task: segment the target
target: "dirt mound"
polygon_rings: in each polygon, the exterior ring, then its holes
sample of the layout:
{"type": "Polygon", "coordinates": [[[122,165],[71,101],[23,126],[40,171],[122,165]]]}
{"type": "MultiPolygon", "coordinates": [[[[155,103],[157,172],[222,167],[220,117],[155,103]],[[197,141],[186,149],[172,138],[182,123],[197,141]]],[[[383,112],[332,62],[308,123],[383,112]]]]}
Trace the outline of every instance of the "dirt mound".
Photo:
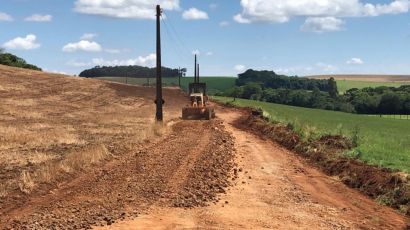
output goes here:
{"type": "Polygon", "coordinates": [[[324,136],[316,140],[308,141],[302,141],[294,131],[279,123],[275,124],[266,121],[261,112],[250,109],[245,109],[243,117],[236,121],[236,126],[240,128],[250,129],[255,133],[265,138],[268,138],[301,155],[330,176],[338,176],[342,182],[350,187],[354,188],[384,204],[400,210],[410,216],[410,189],[408,180],[393,172],[391,170],[383,169],[365,164],[354,159],[343,157],[341,153],[352,148],[351,141],[341,136],[324,136]]]}
{"type": "MultiPolygon", "coordinates": [[[[222,193],[232,180],[234,151],[231,138],[216,121],[206,122],[193,121],[191,122],[178,122],[164,138],[160,138],[156,141],[135,147],[137,151],[124,154],[119,158],[113,160],[89,173],[42,196],[32,197],[25,202],[3,213],[0,218],[0,228],[35,229],[69,229],[88,228],[94,225],[109,225],[120,219],[132,218],[144,211],[154,203],[161,206],[176,206],[191,207],[199,205],[204,205],[209,201],[217,199],[217,194],[222,193]]],[[[12,204],[4,203],[5,207],[12,204]]]]}
{"type": "Polygon", "coordinates": [[[237,176],[233,170],[236,165],[234,161],[234,142],[226,131],[223,131],[222,126],[218,125],[213,128],[215,132],[211,140],[211,144],[205,147],[204,152],[198,160],[199,164],[196,164],[188,173],[187,180],[184,187],[174,201],[173,206],[189,208],[199,206],[204,206],[208,204],[212,201],[218,201],[217,195],[221,193],[226,193],[226,189],[237,176]]]}
{"type": "Polygon", "coordinates": [[[195,194],[198,202],[190,202],[191,197],[184,198],[190,206],[203,205],[207,201],[217,199],[218,185],[224,189],[229,183],[233,154],[230,137],[217,121],[207,122],[178,122],[182,107],[188,101],[182,90],[164,89],[164,114],[166,127],[154,124],[155,106],[154,102],[155,88],[133,86],[8,67],[0,65],[0,96],[2,100],[0,107],[0,229],[70,229],[89,228],[90,226],[111,224],[119,219],[131,218],[146,210],[154,203],[166,206],[173,206],[181,194],[195,194]],[[194,182],[195,178],[203,180],[200,185],[194,182]],[[220,140],[227,140],[223,145],[220,140]],[[215,176],[208,178],[208,173],[215,176]]]}

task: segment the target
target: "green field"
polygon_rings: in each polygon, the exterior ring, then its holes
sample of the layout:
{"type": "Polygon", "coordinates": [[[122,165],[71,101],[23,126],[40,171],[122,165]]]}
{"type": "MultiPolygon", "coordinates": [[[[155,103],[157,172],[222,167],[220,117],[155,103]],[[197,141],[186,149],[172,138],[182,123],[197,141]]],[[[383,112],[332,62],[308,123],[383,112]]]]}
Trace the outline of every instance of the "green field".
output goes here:
{"type": "MultiPolygon", "coordinates": [[[[341,94],[352,88],[357,88],[359,89],[367,87],[376,87],[383,86],[398,87],[404,84],[410,84],[410,83],[377,82],[356,81],[348,80],[337,80],[338,89],[341,94]]],[[[234,87],[236,78],[232,77],[201,77],[201,82],[205,82],[208,86],[209,92],[212,95],[219,92],[223,92],[228,89],[234,87]]],[[[116,82],[132,84],[136,85],[140,85],[147,84],[149,80],[150,85],[155,84],[155,78],[149,78],[151,79],[143,78],[135,78],[115,77],[99,77],[95,79],[98,79],[112,81],[116,82]]],[[[178,78],[163,78],[163,84],[167,86],[178,86],[178,78]]],[[[181,79],[181,85],[184,90],[187,90],[188,84],[193,81],[193,77],[185,77],[181,79]]]]}
{"type": "Polygon", "coordinates": [[[361,88],[372,87],[386,86],[391,87],[398,87],[405,84],[409,84],[410,83],[405,83],[385,82],[376,82],[362,81],[342,80],[337,80],[337,84],[339,92],[342,93],[343,93],[350,89],[354,88],[363,89],[361,88]]]}
{"type": "MultiPolygon", "coordinates": [[[[234,87],[236,78],[232,77],[201,77],[200,80],[202,82],[207,83],[208,91],[209,95],[214,95],[215,93],[222,92],[230,88],[234,87]]],[[[135,78],[115,77],[99,77],[95,79],[98,79],[112,81],[116,82],[132,84],[137,85],[141,85],[149,83],[151,85],[155,84],[155,78],[135,78]]],[[[166,86],[178,86],[178,78],[163,78],[163,84],[166,86]]],[[[193,82],[193,77],[182,77],[181,80],[181,86],[183,90],[187,90],[189,83],[193,82]]]]}
{"type": "MultiPolygon", "coordinates": [[[[354,130],[358,130],[359,141],[359,145],[355,151],[359,159],[370,164],[376,165],[408,172],[410,172],[410,120],[404,120],[384,119],[379,117],[375,117],[338,112],[289,106],[241,99],[236,99],[235,105],[242,106],[249,106],[261,108],[269,114],[271,119],[285,123],[293,123],[296,129],[305,129],[314,130],[318,135],[329,134],[342,134],[348,137],[352,137],[354,130]]],[[[232,101],[232,98],[218,97],[213,98],[219,101],[224,102],[232,101]]]]}

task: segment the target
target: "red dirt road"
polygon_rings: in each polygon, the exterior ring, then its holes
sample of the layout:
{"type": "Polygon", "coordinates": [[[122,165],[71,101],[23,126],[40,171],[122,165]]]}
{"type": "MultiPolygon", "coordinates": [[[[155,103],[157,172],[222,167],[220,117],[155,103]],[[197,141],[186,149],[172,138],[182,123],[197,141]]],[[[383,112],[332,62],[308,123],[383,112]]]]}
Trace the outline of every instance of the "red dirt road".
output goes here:
{"type": "Polygon", "coordinates": [[[316,170],[295,154],[269,141],[237,128],[233,124],[243,114],[237,110],[217,107],[217,119],[210,121],[183,121],[179,119],[181,108],[188,100],[181,91],[174,89],[164,89],[166,126],[159,126],[151,123],[155,109],[153,88],[136,87],[88,79],[68,77],[9,67],[0,65],[0,93],[2,100],[0,107],[0,229],[87,229],[92,228],[127,229],[408,229],[409,219],[389,208],[380,205],[357,192],[344,186],[337,178],[331,178],[316,170]]]}
{"type": "Polygon", "coordinates": [[[305,163],[293,153],[267,140],[263,140],[252,134],[235,128],[232,124],[241,114],[231,109],[219,108],[218,115],[224,122],[225,129],[230,132],[234,139],[237,152],[237,163],[242,170],[236,185],[231,188],[229,192],[221,197],[221,201],[208,207],[189,209],[170,208],[153,206],[145,215],[140,216],[134,220],[124,221],[100,229],[406,229],[410,220],[390,208],[379,205],[356,191],[345,186],[335,178],[328,177],[305,163]]]}

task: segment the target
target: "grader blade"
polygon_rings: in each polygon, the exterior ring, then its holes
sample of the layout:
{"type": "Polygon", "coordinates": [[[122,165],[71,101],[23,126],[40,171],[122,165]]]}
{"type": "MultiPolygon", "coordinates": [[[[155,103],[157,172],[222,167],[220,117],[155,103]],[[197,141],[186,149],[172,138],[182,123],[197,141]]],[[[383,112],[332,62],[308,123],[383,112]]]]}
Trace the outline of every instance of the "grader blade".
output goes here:
{"type": "Polygon", "coordinates": [[[213,108],[209,107],[184,107],[182,110],[182,119],[187,120],[210,120],[214,118],[215,118],[215,113],[213,108]]]}

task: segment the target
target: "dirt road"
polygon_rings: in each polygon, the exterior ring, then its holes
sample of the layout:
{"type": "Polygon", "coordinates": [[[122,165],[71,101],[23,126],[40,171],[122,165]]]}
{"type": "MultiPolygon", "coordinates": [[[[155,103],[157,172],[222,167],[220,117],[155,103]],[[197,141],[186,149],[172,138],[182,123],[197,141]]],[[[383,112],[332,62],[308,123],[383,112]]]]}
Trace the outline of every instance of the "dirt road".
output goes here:
{"type": "Polygon", "coordinates": [[[0,106],[0,229],[84,229],[100,227],[112,229],[355,229],[405,229],[409,220],[392,210],[379,205],[344,185],[335,178],[328,177],[306,164],[294,154],[269,141],[236,128],[232,123],[242,115],[239,111],[223,108],[217,108],[218,119],[211,121],[183,121],[179,119],[181,108],[188,100],[181,91],[174,89],[164,89],[166,126],[153,125],[152,119],[155,109],[153,88],[137,87],[7,67],[0,65],[0,95],[2,99],[0,106]]]}
{"type": "Polygon", "coordinates": [[[204,208],[184,209],[153,207],[144,215],[140,216],[134,220],[121,222],[100,229],[406,229],[409,220],[392,209],[381,206],[356,191],[346,187],[335,178],[328,177],[314,169],[290,152],[268,140],[263,140],[247,132],[235,128],[232,123],[241,114],[233,110],[219,108],[218,115],[224,122],[224,126],[233,136],[238,153],[237,159],[241,172],[236,185],[225,195],[221,197],[221,201],[204,208]]]}

